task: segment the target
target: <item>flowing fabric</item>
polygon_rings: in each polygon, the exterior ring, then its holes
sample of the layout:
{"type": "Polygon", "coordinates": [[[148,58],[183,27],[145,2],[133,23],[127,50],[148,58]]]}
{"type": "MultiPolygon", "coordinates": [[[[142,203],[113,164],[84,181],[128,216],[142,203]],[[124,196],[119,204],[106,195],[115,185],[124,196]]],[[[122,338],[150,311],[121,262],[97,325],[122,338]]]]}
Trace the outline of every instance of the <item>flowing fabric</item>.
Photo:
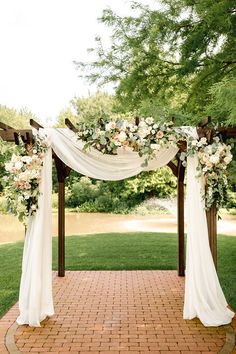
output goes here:
{"type": "Polygon", "coordinates": [[[188,158],[187,165],[187,190],[186,211],[187,233],[186,267],[185,286],[184,319],[192,319],[197,316],[205,326],[217,326],[230,323],[235,313],[228,309],[226,300],[220,285],[210,249],[208,236],[208,232],[206,214],[204,208],[204,201],[201,195],[205,187],[203,179],[196,178],[196,170],[198,163],[197,156],[188,158]]]}
{"type": "MultiPolygon", "coordinates": [[[[24,249],[19,303],[20,315],[17,320],[17,324],[28,324],[32,326],[40,326],[40,322],[47,316],[51,316],[54,312],[53,307],[51,269],[51,240],[52,236],[51,195],[51,149],[53,149],[57,156],[67,165],[81,174],[91,177],[104,180],[121,180],[135,175],[145,170],[153,170],[163,166],[173,159],[178,151],[176,147],[171,146],[161,149],[145,168],[141,166],[146,159],[131,151],[120,149],[118,155],[105,155],[94,149],[84,152],[83,147],[83,142],[78,140],[76,134],[67,129],[48,129],[40,129],[40,134],[46,135],[51,146],[45,158],[42,173],[42,181],[40,187],[41,195],[39,199],[39,207],[35,216],[30,218],[24,249]]],[[[204,208],[201,198],[200,185],[196,177],[196,159],[188,159],[187,185],[188,213],[188,234],[186,282],[184,312],[184,318],[190,319],[196,316],[206,325],[214,326],[231,322],[234,313],[226,308],[227,304],[219,283],[209,247],[207,226],[204,208]]]]}
{"type": "Polygon", "coordinates": [[[39,207],[35,215],[30,217],[25,240],[22,267],[22,272],[19,299],[19,305],[20,315],[17,319],[17,324],[28,324],[31,326],[40,326],[40,322],[47,317],[54,314],[52,294],[52,217],[51,204],[52,182],[51,174],[52,164],[52,156],[50,147],[45,157],[42,172],[40,188],[39,207]]]}

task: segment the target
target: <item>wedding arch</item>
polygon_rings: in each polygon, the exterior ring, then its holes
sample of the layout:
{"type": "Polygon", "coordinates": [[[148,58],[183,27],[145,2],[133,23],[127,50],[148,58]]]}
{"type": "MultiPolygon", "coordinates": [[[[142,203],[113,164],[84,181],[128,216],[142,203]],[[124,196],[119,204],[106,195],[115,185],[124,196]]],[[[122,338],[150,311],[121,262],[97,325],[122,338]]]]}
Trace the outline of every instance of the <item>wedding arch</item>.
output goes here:
{"type": "MultiPolygon", "coordinates": [[[[54,314],[52,294],[51,263],[51,170],[52,154],[55,161],[59,186],[59,203],[58,224],[59,230],[58,255],[58,276],[65,276],[65,180],[72,169],[90,177],[106,180],[120,180],[137,174],[145,170],[151,170],[168,165],[177,178],[178,194],[178,275],[183,276],[185,268],[184,261],[184,181],[185,169],[180,158],[176,156],[178,152],[186,149],[185,141],[180,141],[177,146],[167,146],[157,151],[155,156],[145,167],[144,158],[139,156],[136,152],[123,150],[117,155],[105,155],[95,149],[84,151],[84,143],[78,139],[77,130],[67,118],[66,122],[67,128],[44,128],[31,119],[30,123],[33,129],[23,130],[17,130],[0,122],[0,136],[3,140],[19,144],[19,135],[27,146],[35,140],[35,129],[40,131],[41,136],[47,137],[48,148],[43,160],[38,208],[35,214],[29,218],[24,250],[19,303],[20,315],[17,320],[18,324],[28,324],[32,326],[40,326],[40,322],[45,318],[54,314]]],[[[184,315],[185,319],[199,318],[205,326],[216,326],[230,323],[234,313],[227,307],[227,303],[219,283],[215,267],[217,258],[216,209],[214,205],[205,214],[204,203],[201,196],[201,191],[204,185],[202,180],[196,177],[198,163],[196,155],[187,158],[187,223],[188,227],[187,240],[184,315]]],[[[207,127],[209,118],[197,128],[191,129],[194,138],[204,138],[210,142],[215,134],[214,130],[207,127]]],[[[236,137],[236,127],[230,128],[218,128],[217,133],[224,139],[236,137]]]]}

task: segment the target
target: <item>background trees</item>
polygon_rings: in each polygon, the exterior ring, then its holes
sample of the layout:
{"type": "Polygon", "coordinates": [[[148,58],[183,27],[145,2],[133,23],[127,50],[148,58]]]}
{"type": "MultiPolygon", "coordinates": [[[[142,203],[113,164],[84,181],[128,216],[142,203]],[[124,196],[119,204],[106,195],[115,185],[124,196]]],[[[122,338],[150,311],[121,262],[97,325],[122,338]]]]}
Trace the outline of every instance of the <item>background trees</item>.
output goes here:
{"type": "Polygon", "coordinates": [[[104,11],[100,21],[112,29],[111,46],[105,50],[101,38],[97,38],[97,48],[93,49],[97,55],[97,60],[91,64],[77,63],[78,68],[84,70],[84,74],[90,81],[105,84],[109,82],[114,82],[116,86],[116,95],[124,110],[142,109],[144,104],[146,108],[153,105],[161,106],[168,114],[172,112],[181,113],[179,121],[181,124],[197,121],[208,112],[215,114],[215,121],[223,120],[228,124],[236,123],[236,111],[235,104],[229,104],[236,100],[235,85],[236,61],[236,10],[235,1],[231,0],[216,1],[212,0],[163,0],[159,9],[153,9],[138,3],[132,3],[134,16],[120,17],[109,9],[104,11]]]}

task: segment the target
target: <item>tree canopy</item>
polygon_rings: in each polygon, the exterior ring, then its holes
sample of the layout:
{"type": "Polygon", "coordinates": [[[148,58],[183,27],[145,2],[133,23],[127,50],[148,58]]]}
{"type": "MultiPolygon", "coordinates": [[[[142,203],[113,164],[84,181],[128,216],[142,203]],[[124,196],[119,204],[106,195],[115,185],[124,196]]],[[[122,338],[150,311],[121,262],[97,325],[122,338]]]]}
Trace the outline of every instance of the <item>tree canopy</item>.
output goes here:
{"type": "Polygon", "coordinates": [[[91,63],[77,63],[78,68],[84,70],[84,75],[91,81],[103,84],[113,81],[116,85],[116,96],[123,105],[128,110],[143,106],[144,101],[146,106],[159,103],[170,110],[183,112],[187,113],[188,119],[193,115],[199,119],[210,110],[219,117],[223,114],[227,123],[236,123],[236,109],[235,104],[228,104],[235,100],[236,54],[236,5],[234,0],[163,0],[160,7],[153,9],[138,3],[132,3],[133,16],[120,17],[110,9],[105,9],[100,21],[112,29],[111,43],[110,48],[104,49],[102,39],[97,37],[97,48],[91,50],[96,51],[97,59],[91,63]]]}

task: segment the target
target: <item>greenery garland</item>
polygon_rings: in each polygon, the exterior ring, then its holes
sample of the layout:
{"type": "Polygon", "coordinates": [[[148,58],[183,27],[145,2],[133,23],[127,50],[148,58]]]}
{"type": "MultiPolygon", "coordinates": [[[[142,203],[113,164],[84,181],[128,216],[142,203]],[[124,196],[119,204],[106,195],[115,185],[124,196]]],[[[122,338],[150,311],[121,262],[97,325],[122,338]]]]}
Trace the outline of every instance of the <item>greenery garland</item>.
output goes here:
{"type": "MultiPolygon", "coordinates": [[[[208,211],[214,204],[218,209],[226,203],[227,199],[227,176],[226,171],[228,164],[232,161],[231,146],[224,143],[216,136],[210,145],[206,138],[194,139],[187,134],[186,130],[179,128],[173,128],[173,123],[156,123],[152,117],[142,118],[138,124],[134,124],[124,120],[111,121],[106,123],[101,122],[100,126],[93,127],[79,124],[78,139],[85,141],[84,148],[86,150],[92,147],[100,151],[105,154],[117,154],[120,148],[131,149],[138,152],[139,156],[145,156],[146,158],[143,165],[147,165],[149,160],[155,157],[157,152],[162,148],[173,146],[177,147],[179,141],[187,141],[187,147],[186,152],[179,153],[179,157],[183,164],[186,165],[186,160],[188,156],[193,156],[197,154],[198,160],[197,177],[204,178],[206,187],[202,194],[205,201],[205,206],[208,211]]],[[[25,146],[23,142],[17,147],[10,161],[5,164],[6,174],[4,178],[5,190],[10,212],[18,216],[19,220],[27,224],[27,218],[35,213],[38,207],[38,199],[40,194],[39,187],[41,179],[41,172],[43,164],[43,159],[48,148],[48,145],[45,137],[41,137],[37,133],[34,144],[25,146]]]]}
{"type": "Polygon", "coordinates": [[[217,210],[227,202],[227,189],[228,183],[226,170],[233,157],[231,153],[231,145],[228,145],[221,141],[219,137],[215,137],[210,144],[205,137],[197,139],[192,138],[185,129],[177,128],[173,128],[173,122],[161,123],[156,123],[152,117],[146,118],[141,118],[138,124],[134,124],[124,120],[111,121],[106,123],[101,121],[100,126],[93,127],[82,124],[78,125],[78,137],[85,142],[84,149],[92,147],[106,154],[117,154],[119,148],[130,148],[134,151],[138,152],[140,156],[146,156],[144,166],[148,164],[148,160],[155,158],[157,152],[163,147],[178,146],[179,141],[187,141],[187,147],[186,152],[180,152],[179,157],[185,167],[188,156],[193,156],[197,154],[198,160],[197,177],[204,177],[206,189],[202,191],[202,195],[205,200],[205,207],[208,211],[214,204],[217,210]]]}

